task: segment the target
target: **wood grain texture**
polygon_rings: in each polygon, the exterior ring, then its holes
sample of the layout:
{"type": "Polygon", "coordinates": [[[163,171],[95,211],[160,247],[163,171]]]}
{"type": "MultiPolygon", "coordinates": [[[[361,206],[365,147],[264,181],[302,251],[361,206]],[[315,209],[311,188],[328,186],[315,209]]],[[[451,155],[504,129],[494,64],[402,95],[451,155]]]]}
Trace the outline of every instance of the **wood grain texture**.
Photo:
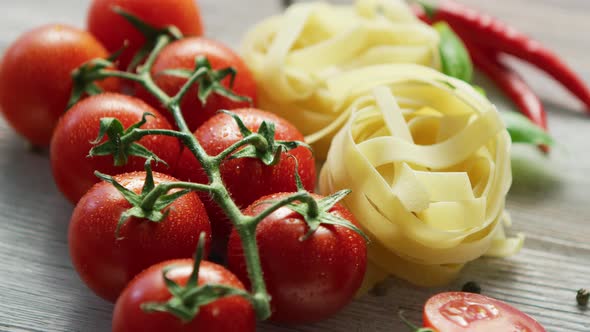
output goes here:
{"type": "MultiPolygon", "coordinates": [[[[590,119],[579,112],[579,104],[555,84],[528,66],[516,64],[549,108],[550,127],[559,144],[548,160],[529,147],[516,147],[513,152],[514,183],[509,196],[508,207],[513,217],[515,231],[524,231],[528,237],[524,251],[510,259],[481,259],[468,265],[458,281],[444,289],[456,289],[467,280],[479,280],[485,293],[511,303],[535,317],[550,331],[590,332],[590,311],[583,311],[575,304],[575,289],[590,286],[590,163],[590,119]]],[[[54,186],[46,153],[36,154],[28,151],[23,141],[0,120],[0,332],[25,331],[109,331],[112,306],[93,295],[80,281],[71,266],[67,249],[67,225],[72,208],[60,195],[54,186]]],[[[590,64],[588,60],[590,21],[590,0],[463,0],[463,2],[500,17],[555,49],[590,83],[590,64]]],[[[383,297],[366,296],[356,301],[332,319],[310,326],[284,327],[267,324],[260,324],[260,331],[405,331],[397,317],[399,308],[405,308],[410,318],[419,321],[421,305],[428,296],[443,289],[418,289],[404,282],[391,280],[392,289],[383,297]]],[[[61,22],[82,26],[88,1],[46,0],[1,1],[0,6],[0,52],[22,32],[44,23],[61,22]]],[[[279,11],[280,0],[200,0],[209,36],[237,46],[243,32],[256,21],[279,11]]],[[[502,109],[514,108],[497,93],[492,93],[491,98],[502,109]]]]}

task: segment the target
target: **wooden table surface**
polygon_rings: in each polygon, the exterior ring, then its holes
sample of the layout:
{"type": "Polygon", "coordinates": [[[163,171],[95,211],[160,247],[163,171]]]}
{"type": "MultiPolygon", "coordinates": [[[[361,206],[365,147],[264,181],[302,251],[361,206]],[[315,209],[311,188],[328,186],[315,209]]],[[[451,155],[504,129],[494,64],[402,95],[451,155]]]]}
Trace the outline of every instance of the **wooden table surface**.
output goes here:
{"type": "MultiPolygon", "coordinates": [[[[540,95],[548,108],[550,127],[559,144],[548,159],[531,147],[515,147],[513,153],[514,183],[508,199],[508,208],[514,220],[514,230],[527,233],[527,241],[521,253],[509,259],[481,259],[469,264],[458,281],[444,289],[458,289],[466,280],[480,281],[484,293],[511,303],[535,317],[550,331],[590,332],[590,310],[584,311],[576,305],[575,292],[580,287],[590,287],[590,118],[580,112],[581,107],[563,90],[529,67],[518,65],[526,78],[540,95]]],[[[0,120],[0,331],[109,331],[112,305],[93,295],[81,282],[72,268],[67,250],[66,233],[72,207],[58,192],[53,183],[47,154],[34,154],[25,149],[25,142],[0,120]]],[[[590,83],[590,0],[461,0],[499,17],[544,42],[562,56],[590,83]]],[[[332,319],[310,326],[285,327],[261,324],[260,331],[406,331],[396,316],[399,308],[406,308],[410,318],[418,320],[422,303],[430,295],[443,289],[422,289],[394,280],[392,289],[384,297],[366,296],[357,300],[332,319]]],[[[23,0],[15,1],[1,0],[0,5],[0,53],[23,32],[44,23],[61,22],[82,26],[89,0],[23,0]]],[[[279,0],[200,0],[209,36],[237,46],[244,31],[258,20],[281,10],[279,0]]],[[[491,98],[501,109],[513,107],[493,92],[491,98]]]]}

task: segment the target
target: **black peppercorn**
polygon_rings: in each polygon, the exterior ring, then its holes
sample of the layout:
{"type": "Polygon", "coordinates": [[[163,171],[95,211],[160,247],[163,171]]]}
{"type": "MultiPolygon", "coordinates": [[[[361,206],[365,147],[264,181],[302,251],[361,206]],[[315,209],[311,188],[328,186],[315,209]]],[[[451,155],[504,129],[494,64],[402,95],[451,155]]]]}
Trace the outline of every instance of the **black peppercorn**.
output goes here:
{"type": "Polygon", "coordinates": [[[480,294],[481,292],[481,288],[479,284],[475,282],[471,281],[466,283],[465,283],[462,288],[462,291],[465,292],[480,294]]]}

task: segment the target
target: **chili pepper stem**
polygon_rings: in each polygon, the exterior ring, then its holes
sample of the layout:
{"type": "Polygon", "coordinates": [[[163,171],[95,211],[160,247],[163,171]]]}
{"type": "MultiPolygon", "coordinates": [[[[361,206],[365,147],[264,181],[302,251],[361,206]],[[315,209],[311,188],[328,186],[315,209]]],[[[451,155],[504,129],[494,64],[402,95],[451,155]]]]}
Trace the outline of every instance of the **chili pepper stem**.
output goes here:
{"type": "Polygon", "coordinates": [[[424,12],[429,19],[432,19],[436,13],[437,8],[437,4],[433,1],[423,0],[416,0],[412,3],[418,4],[424,11],[424,12]]]}

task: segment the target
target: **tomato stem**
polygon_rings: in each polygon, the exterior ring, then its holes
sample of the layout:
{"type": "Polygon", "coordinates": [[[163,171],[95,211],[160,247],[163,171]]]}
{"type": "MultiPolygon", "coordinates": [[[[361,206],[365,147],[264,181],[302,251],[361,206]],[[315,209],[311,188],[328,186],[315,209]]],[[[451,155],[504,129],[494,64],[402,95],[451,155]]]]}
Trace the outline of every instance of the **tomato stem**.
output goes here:
{"type": "Polygon", "coordinates": [[[149,73],[157,55],[165,45],[171,41],[170,37],[164,36],[159,38],[152,53],[141,70],[142,85],[148,91],[158,98],[167,108],[171,112],[180,131],[188,135],[184,143],[201,164],[209,179],[209,187],[213,198],[219,206],[223,209],[227,216],[238,230],[243,241],[247,267],[252,286],[253,295],[252,299],[253,305],[260,320],[266,320],[271,315],[269,299],[262,273],[255,232],[240,225],[249,224],[251,218],[242,214],[239,208],[232,199],[222,180],[218,160],[213,157],[209,156],[188,127],[182,113],[180,106],[181,99],[197,78],[199,70],[198,69],[184,85],[176,96],[171,98],[156,85],[149,73]]]}
{"type": "Polygon", "coordinates": [[[150,53],[144,64],[138,68],[137,72],[141,75],[147,74],[149,75],[152,68],[158,56],[165,47],[174,40],[168,34],[163,34],[158,37],[156,41],[155,45],[153,49],[150,53]]]}
{"type": "MultiPolygon", "coordinates": [[[[263,278],[259,253],[257,244],[256,233],[256,228],[257,224],[251,222],[247,223],[242,222],[242,224],[239,223],[235,224],[236,228],[241,240],[249,277],[251,282],[251,286],[253,291],[252,302],[259,320],[264,320],[270,317],[270,297],[267,292],[265,282],[263,278]]],[[[240,212],[243,218],[239,218],[243,220],[251,220],[250,217],[243,216],[240,212]]]]}
{"type": "Polygon", "coordinates": [[[402,310],[400,310],[398,314],[399,317],[405,325],[409,328],[413,330],[413,332],[437,332],[437,331],[431,328],[420,328],[408,320],[404,315],[404,311],[402,310]]]}
{"type": "MultiPolygon", "coordinates": [[[[272,164],[282,152],[301,146],[307,146],[302,142],[274,141],[274,125],[270,123],[263,124],[265,128],[254,134],[243,127],[243,138],[214,157],[208,154],[188,127],[181,110],[180,103],[188,91],[204,75],[208,74],[208,69],[197,66],[177,94],[171,97],[158,87],[151,75],[151,70],[159,53],[174,40],[168,33],[157,37],[154,47],[144,64],[137,68],[137,73],[132,73],[109,69],[103,67],[87,73],[82,79],[89,84],[94,80],[100,80],[110,77],[117,77],[139,83],[165,106],[172,115],[179,130],[149,129],[134,128],[120,137],[123,143],[130,143],[148,135],[164,135],[178,138],[200,163],[209,180],[208,185],[188,182],[176,182],[162,183],[145,193],[138,205],[143,210],[149,210],[159,203],[158,199],[173,189],[205,191],[209,193],[235,227],[241,239],[249,277],[252,287],[252,295],[233,292],[218,285],[208,285],[216,289],[216,294],[239,294],[250,300],[260,320],[265,320],[271,316],[270,298],[265,285],[256,238],[256,227],[265,218],[281,207],[297,202],[306,208],[305,214],[315,220],[320,216],[321,207],[314,197],[303,189],[279,201],[275,202],[258,216],[248,216],[243,214],[232,198],[221,177],[220,166],[228,157],[232,157],[235,152],[241,152],[249,146],[264,155],[266,163],[272,164]]],[[[151,305],[148,310],[172,310],[170,305],[156,306],[151,305]]],[[[239,126],[243,124],[237,115],[225,111],[237,120],[239,126]]]]}
{"type": "Polygon", "coordinates": [[[114,77],[128,80],[137,82],[141,82],[142,80],[140,76],[136,74],[127,72],[118,71],[107,69],[101,69],[95,73],[95,76],[91,75],[87,77],[91,80],[99,80],[108,77],[114,77]]]}
{"type": "Polygon", "coordinates": [[[193,191],[198,191],[211,192],[212,190],[211,186],[203,184],[188,182],[168,182],[160,184],[153,189],[141,202],[140,206],[142,209],[149,210],[153,209],[154,206],[159,198],[166,193],[173,189],[187,189],[193,191]]]}
{"type": "Polygon", "coordinates": [[[265,139],[259,135],[254,135],[245,138],[233,144],[213,158],[214,163],[219,165],[228,157],[233,153],[242,147],[251,144],[256,146],[258,141],[265,139]]]}
{"type": "Polygon", "coordinates": [[[319,210],[317,207],[317,203],[313,197],[309,193],[304,191],[300,191],[279,201],[274,202],[265,210],[258,215],[253,219],[252,223],[257,224],[267,217],[280,208],[288,205],[297,201],[301,201],[310,205],[315,205],[319,215],[319,210]]]}
{"type": "Polygon", "coordinates": [[[187,134],[183,133],[174,130],[160,129],[134,129],[129,133],[121,137],[121,142],[127,143],[134,142],[146,136],[155,135],[160,135],[173,137],[178,138],[184,141],[187,139],[187,134]]]}
{"type": "Polygon", "coordinates": [[[210,284],[206,284],[199,286],[198,281],[200,267],[200,263],[202,262],[205,244],[205,234],[203,231],[200,235],[196,253],[195,253],[193,270],[185,286],[181,286],[167,276],[168,272],[174,268],[174,265],[168,266],[164,268],[163,275],[167,288],[173,296],[167,302],[147,302],[141,304],[141,309],[147,312],[168,312],[178,317],[184,322],[190,322],[199,312],[200,307],[215,301],[220,298],[238,295],[252,302],[252,297],[244,290],[224,285],[210,284]]]}
{"type": "Polygon", "coordinates": [[[175,96],[170,99],[170,103],[173,104],[180,104],[180,102],[193,85],[204,75],[209,71],[205,68],[199,68],[189,77],[187,81],[181,88],[175,96]]]}

